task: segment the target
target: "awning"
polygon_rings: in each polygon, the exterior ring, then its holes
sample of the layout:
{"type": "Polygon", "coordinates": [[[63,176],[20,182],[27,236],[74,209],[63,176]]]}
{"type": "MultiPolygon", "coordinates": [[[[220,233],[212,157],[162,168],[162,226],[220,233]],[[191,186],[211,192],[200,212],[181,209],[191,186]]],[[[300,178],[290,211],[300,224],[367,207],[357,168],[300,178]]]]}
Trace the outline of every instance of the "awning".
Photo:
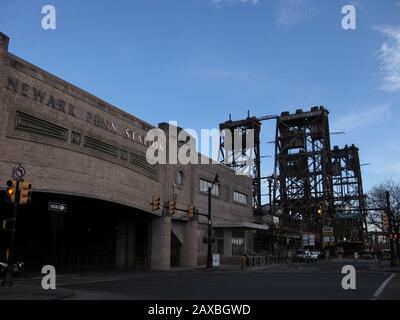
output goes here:
{"type": "Polygon", "coordinates": [[[212,223],[212,227],[215,228],[243,228],[248,229],[265,230],[269,230],[269,226],[260,224],[248,222],[222,222],[220,223],[212,223]]]}

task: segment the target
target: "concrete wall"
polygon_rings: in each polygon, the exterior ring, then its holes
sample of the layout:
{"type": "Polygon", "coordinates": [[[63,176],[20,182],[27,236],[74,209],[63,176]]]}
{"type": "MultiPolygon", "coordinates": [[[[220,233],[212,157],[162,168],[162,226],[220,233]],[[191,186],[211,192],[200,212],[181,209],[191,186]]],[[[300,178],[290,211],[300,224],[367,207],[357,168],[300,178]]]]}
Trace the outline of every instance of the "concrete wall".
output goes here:
{"type": "MultiPolygon", "coordinates": [[[[184,210],[193,205],[203,213],[207,212],[207,194],[200,192],[200,179],[213,180],[216,173],[220,176],[221,196],[212,198],[212,214],[214,222],[235,221],[256,221],[252,214],[251,199],[251,178],[238,176],[227,167],[215,164],[203,165],[158,165],[153,167],[141,162],[148,148],[143,143],[143,138],[153,126],[54,76],[9,53],[5,41],[0,47],[0,120],[3,124],[0,128],[0,188],[4,188],[6,180],[11,177],[13,166],[22,161],[27,171],[26,180],[32,183],[33,190],[74,195],[100,199],[123,204],[149,213],[149,217],[155,217],[151,223],[151,262],[154,270],[169,270],[171,231],[171,218],[162,216],[161,210],[152,213],[150,203],[153,195],[160,195],[162,202],[172,200],[175,192],[178,208],[184,210]],[[241,205],[233,201],[233,190],[248,194],[248,205],[241,205]],[[178,171],[183,172],[184,182],[179,186],[176,179],[178,171]],[[34,128],[39,122],[41,133],[34,128]]],[[[197,221],[189,222],[186,212],[177,212],[172,219],[183,224],[183,244],[181,250],[182,265],[191,266],[201,262],[206,253],[206,245],[201,242],[202,235],[206,233],[206,218],[200,216],[197,221]]],[[[121,221],[117,244],[117,265],[121,267],[129,265],[134,254],[134,231],[128,222],[121,221]]]]}

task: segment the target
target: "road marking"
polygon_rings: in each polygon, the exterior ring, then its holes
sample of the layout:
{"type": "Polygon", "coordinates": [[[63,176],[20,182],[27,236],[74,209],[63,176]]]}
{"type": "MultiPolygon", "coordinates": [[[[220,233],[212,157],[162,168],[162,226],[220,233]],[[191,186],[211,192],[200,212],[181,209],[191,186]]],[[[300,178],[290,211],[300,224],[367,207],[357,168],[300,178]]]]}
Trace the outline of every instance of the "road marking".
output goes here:
{"type": "Polygon", "coordinates": [[[124,280],[142,279],[146,277],[146,275],[143,275],[139,276],[135,276],[137,277],[130,276],[126,276],[117,278],[101,279],[91,280],[76,282],[71,282],[57,283],[57,286],[68,286],[72,285],[89,284],[103,283],[110,282],[116,282],[124,280]]]}
{"type": "Polygon", "coordinates": [[[380,296],[385,288],[388,284],[394,277],[396,274],[394,273],[388,277],[380,286],[375,292],[373,296],[372,300],[375,300],[380,297],[380,296]]]}
{"type": "Polygon", "coordinates": [[[79,282],[63,283],[57,284],[57,286],[66,286],[73,285],[88,284],[92,284],[110,282],[115,282],[123,280],[128,280],[125,278],[114,278],[110,279],[107,279],[91,280],[79,282]]]}

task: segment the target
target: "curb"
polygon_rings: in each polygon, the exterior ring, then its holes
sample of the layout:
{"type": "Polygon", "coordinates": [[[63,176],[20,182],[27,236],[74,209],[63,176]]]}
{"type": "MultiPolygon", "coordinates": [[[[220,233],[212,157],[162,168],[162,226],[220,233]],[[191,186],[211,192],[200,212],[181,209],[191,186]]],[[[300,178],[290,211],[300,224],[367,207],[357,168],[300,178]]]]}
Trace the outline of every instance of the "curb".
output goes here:
{"type": "Polygon", "coordinates": [[[66,289],[42,290],[32,286],[16,286],[18,287],[13,287],[9,290],[5,289],[0,291],[0,300],[61,300],[73,297],[76,293],[72,290],[66,289]]]}

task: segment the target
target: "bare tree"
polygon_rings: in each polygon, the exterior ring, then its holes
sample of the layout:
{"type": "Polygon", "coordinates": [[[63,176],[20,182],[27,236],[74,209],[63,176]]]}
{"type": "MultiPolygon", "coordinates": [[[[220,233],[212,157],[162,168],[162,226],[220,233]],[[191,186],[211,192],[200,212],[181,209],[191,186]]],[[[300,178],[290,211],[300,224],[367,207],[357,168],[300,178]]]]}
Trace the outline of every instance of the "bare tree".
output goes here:
{"type": "MultiPolygon", "coordinates": [[[[397,257],[400,257],[399,224],[400,226],[400,181],[395,181],[391,179],[375,186],[368,192],[366,204],[367,204],[367,208],[375,208],[373,209],[381,208],[381,211],[372,210],[368,211],[367,220],[368,225],[373,226],[377,230],[382,232],[389,236],[389,231],[397,235],[396,243],[397,253],[397,257]],[[387,212],[389,220],[391,217],[391,230],[386,230],[383,225],[382,214],[387,212]],[[389,192],[390,213],[388,209],[386,192],[389,192]]],[[[394,244],[391,240],[391,246],[394,244]]]]}

